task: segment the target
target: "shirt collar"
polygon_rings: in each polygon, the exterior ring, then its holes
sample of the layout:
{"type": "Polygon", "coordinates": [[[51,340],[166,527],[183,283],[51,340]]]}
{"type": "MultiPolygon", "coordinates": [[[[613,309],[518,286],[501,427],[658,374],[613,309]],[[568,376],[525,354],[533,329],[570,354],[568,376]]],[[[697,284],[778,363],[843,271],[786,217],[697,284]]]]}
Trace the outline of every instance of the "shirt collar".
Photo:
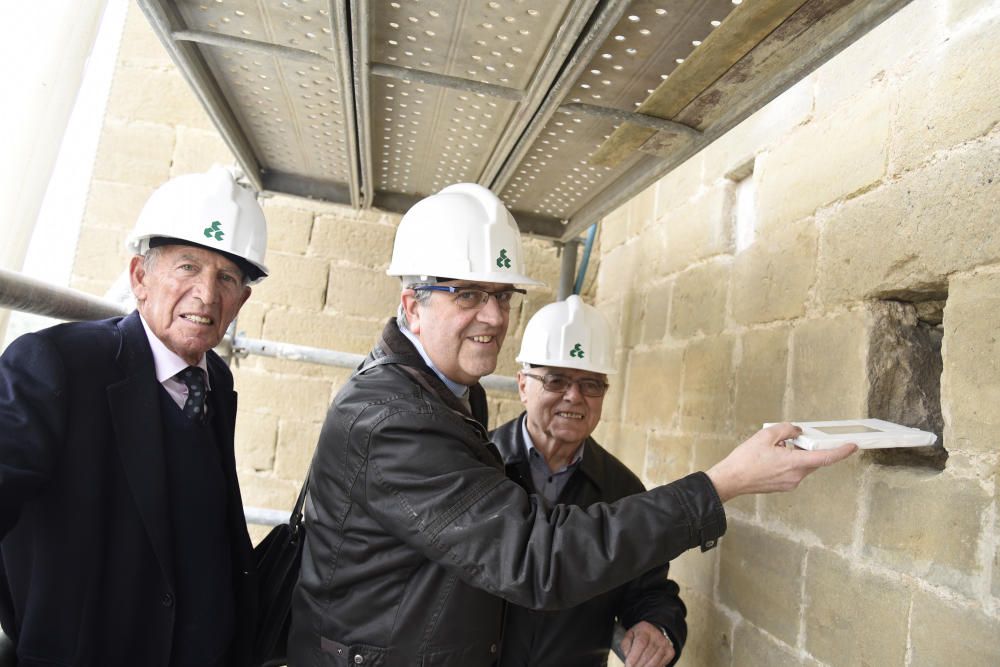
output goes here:
{"type": "MultiPolygon", "coordinates": [[[[170,379],[190,365],[178,355],[167,347],[152,331],[140,313],[140,320],[145,331],[153,355],[155,374],[158,382],[162,383],[166,380],[170,379]]],[[[204,353],[196,366],[205,371],[207,389],[211,389],[207,365],[207,358],[204,353]]]]}
{"type": "MultiPolygon", "coordinates": [[[[525,454],[530,462],[532,451],[537,452],[538,456],[544,460],[544,456],[536,448],[527,427],[527,414],[525,413],[522,418],[521,423],[522,434],[525,445],[525,454]]],[[[585,447],[585,440],[578,448],[571,461],[556,473],[562,472],[576,465],[582,460],[585,447]]]]}
{"type": "Polygon", "coordinates": [[[401,332],[414,346],[426,364],[439,378],[454,395],[459,398],[464,398],[468,395],[469,387],[458,383],[451,380],[441,372],[438,369],[431,360],[417,337],[408,329],[403,327],[398,327],[401,332]]]}

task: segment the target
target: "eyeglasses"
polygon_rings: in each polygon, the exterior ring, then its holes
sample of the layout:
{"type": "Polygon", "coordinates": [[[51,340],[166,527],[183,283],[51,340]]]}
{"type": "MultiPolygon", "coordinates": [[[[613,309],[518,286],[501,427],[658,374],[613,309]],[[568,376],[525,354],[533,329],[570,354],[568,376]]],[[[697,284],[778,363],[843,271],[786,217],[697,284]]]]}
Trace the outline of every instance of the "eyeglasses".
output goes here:
{"type": "Polygon", "coordinates": [[[448,292],[452,294],[455,302],[459,307],[467,310],[483,308],[491,296],[495,298],[500,309],[506,311],[519,304],[520,296],[526,294],[526,290],[518,288],[511,288],[493,292],[474,288],[439,285],[426,285],[413,287],[414,291],[433,291],[448,292]]]}
{"type": "Polygon", "coordinates": [[[577,385],[581,394],[588,397],[602,397],[609,387],[608,383],[592,378],[581,378],[575,380],[566,376],[557,374],[548,374],[540,376],[521,371],[523,375],[541,382],[543,390],[555,393],[566,393],[573,384],[577,385]]]}

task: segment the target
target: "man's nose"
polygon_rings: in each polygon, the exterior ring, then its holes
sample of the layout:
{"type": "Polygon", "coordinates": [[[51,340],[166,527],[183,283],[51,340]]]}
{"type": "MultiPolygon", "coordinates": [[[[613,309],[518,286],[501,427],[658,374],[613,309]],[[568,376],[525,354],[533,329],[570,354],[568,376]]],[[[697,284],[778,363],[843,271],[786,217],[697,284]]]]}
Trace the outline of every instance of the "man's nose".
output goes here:
{"type": "Polygon", "coordinates": [[[208,271],[202,271],[195,278],[195,284],[194,295],[206,304],[212,304],[217,300],[219,291],[215,276],[208,271]]]}
{"type": "Polygon", "coordinates": [[[572,381],[563,396],[564,399],[572,402],[578,402],[583,400],[583,395],[580,389],[578,382],[572,381]]]}
{"type": "Polygon", "coordinates": [[[478,313],[478,317],[479,321],[498,326],[504,323],[505,313],[500,306],[496,296],[490,295],[487,299],[486,303],[481,307],[478,313]]]}

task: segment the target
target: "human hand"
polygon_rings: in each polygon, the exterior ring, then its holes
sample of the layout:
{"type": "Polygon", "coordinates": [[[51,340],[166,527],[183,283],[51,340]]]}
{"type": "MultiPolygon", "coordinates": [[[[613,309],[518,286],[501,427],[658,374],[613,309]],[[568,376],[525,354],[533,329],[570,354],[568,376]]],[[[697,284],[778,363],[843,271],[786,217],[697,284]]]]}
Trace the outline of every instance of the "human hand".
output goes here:
{"type": "Polygon", "coordinates": [[[801,434],[801,429],[787,422],[773,425],[759,431],[737,447],[724,459],[706,471],[723,503],[740,495],[794,490],[807,475],[820,468],[833,464],[845,458],[858,449],[856,444],[847,444],[831,450],[807,451],[787,448],[783,442],[801,434]]]}
{"type": "Polygon", "coordinates": [[[657,626],[645,621],[640,621],[631,627],[625,634],[621,642],[621,649],[625,656],[625,667],[663,667],[671,662],[676,654],[675,648],[672,643],[657,626]]]}

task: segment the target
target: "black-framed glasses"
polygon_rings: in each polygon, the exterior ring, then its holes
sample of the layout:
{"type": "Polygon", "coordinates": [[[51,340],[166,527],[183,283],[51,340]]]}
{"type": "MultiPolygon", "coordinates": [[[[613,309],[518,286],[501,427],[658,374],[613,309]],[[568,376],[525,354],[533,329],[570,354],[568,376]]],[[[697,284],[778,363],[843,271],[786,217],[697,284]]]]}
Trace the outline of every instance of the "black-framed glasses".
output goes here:
{"type": "Polygon", "coordinates": [[[559,374],[548,374],[541,376],[521,371],[524,375],[542,383],[542,388],[546,391],[561,394],[567,392],[572,385],[576,384],[581,394],[588,397],[603,397],[609,387],[608,383],[592,378],[583,378],[575,379],[559,374]]]}
{"type": "Polygon", "coordinates": [[[452,293],[455,304],[464,309],[478,309],[485,306],[490,297],[494,297],[500,309],[508,312],[513,306],[518,305],[521,295],[528,293],[522,288],[509,288],[492,292],[476,288],[439,285],[425,285],[423,286],[413,287],[414,291],[436,291],[452,293]]]}

